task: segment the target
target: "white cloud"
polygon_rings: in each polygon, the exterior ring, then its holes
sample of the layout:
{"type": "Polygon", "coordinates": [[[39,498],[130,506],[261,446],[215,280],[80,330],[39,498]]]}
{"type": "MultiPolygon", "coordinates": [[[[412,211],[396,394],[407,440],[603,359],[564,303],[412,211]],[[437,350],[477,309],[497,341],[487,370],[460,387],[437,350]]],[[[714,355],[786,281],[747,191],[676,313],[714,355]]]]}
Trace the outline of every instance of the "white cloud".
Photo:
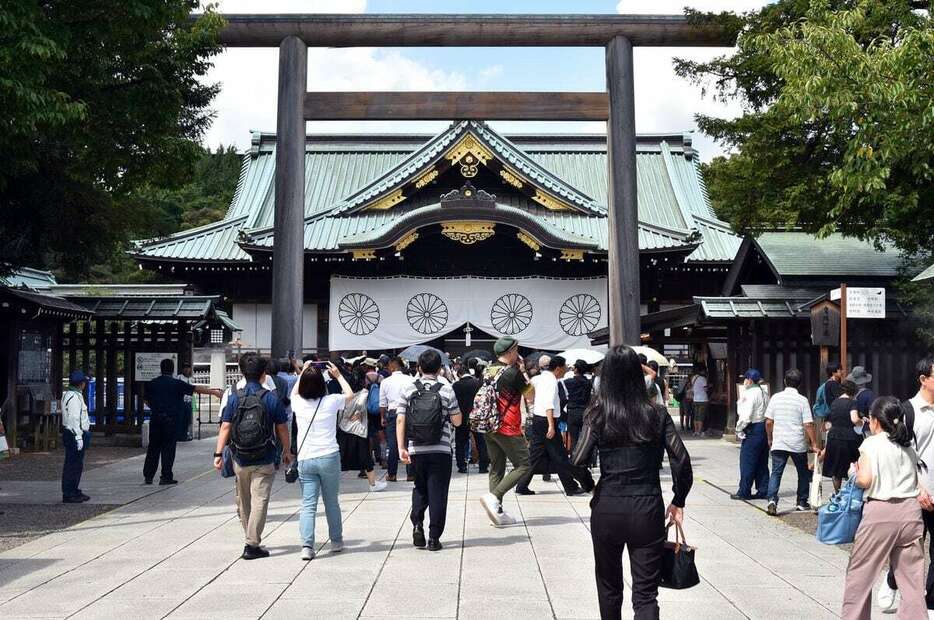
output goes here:
{"type": "MultiPolygon", "coordinates": [[[[637,131],[643,133],[695,129],[694,115],[698,113],[732,119],[741,114],[742,108],[738,102],[722,103],[701,95],[701,88],[674,74],[673,59],[679,57],[700,61],[706,61],[730,51],[724,48],[657,48],[639,47],[634,52],[634,65],[637,131]]],[[[701,11],[727,11],[742,12],[758,9],[770,2],[762,0],[630,0],[619,0],[616,12],[623,14],[681,14],[685,5],[701,11]]],[[[694,145],[700,152],[704,161],[722,153],[723,149],[702,133],[695,132],[694,145]]]]}
{"type": "MultiPolygon", "coordinates": [[[[220,82],[222,88],[212,106],[216,113],[215,121],[205,136],[204,143],[212,147],[233,144],[242,150],[249,147],[249,130],[275,131],[278,70],[278,49],[229,48],[215,58],[215,65],[208,76],[208,81],[220,82]]],[[[355,48],[308,48],[308,91],[387,90],[465,90],[468,79],[461,73],[433,68],[413,60],[395,49],[355,48]]],[[[366,10],[366,0],[267,0],[261,3],[254,0],[223,0],[218,8],[221,13],[311,13],[326,12],[359,13],[366,10]]],[[[310,131],[328,131],[332,132],[401,130],[398,123],[315,122],[308,125],[310,131]]],[[[411,131],[437,131],[447,125],[443,123],[412,123],[405,126],[411,131]]]]}

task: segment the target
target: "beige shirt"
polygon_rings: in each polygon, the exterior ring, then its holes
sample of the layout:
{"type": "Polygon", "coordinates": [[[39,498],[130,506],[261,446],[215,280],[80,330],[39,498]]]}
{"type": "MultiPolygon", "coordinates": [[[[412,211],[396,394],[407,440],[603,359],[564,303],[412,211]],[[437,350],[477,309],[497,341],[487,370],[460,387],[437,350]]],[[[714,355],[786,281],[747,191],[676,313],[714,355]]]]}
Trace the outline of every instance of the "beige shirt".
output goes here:
{"type": "Polygon", "coordinates": [[[865,497],[877,500],[884,500],[916,497],[919,493],[917,469],[918,458],[914,448],[900,446],[890,441],[887,433],[881,432],[865,439],[859,449],[861,455],[869,458],[873,478],[871,485],[866,491],[865,497]]]}

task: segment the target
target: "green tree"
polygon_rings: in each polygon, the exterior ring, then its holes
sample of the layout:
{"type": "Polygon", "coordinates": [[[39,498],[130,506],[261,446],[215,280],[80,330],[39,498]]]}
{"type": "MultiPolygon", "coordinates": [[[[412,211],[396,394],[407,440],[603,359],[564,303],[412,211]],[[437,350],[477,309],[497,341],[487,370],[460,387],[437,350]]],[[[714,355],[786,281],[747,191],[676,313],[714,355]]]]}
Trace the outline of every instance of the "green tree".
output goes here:
{"type": "Polygon", "coordinates": [[[698,116],[699,127],[731,150],[730,156],[717,158],[703,168],[714,209],[740,232],[791,226],[822,235],[834,231],[879,242],[891,242],[911,254],[930,247],[934,235],[934,219],[926,212],[934,203],[934,152],[930,147],[934,133],[934,32],[929,14],[902,0],[780,0],[746,16],[736,52],[705,63],[678,61],[675,69],[682,75],[714,89],[716,98],[740,100],[745,113],[735,120],[698,116]]]}
{"type": "Polygon", "coordinates": [[[152,187],[173,188],[187,183],[202,151],[197,143],[212,119],[208,106],[219,88],[203,81],[213,56],[221,49],[216,39],[223,20],[210,9],[194,22],[188,15],[199,6],[198,0],[47,0],[34,2],[16,2],[0,4],[0,107],[3,111],[0,150],[0,266],[30,265],[57,268],[68,278],[86,277],[92,265],[109,262],[138,230],[158,234],[174,231],[173,219],[163,216],[164,211],[140,199],[141,189],[152,187]]]}

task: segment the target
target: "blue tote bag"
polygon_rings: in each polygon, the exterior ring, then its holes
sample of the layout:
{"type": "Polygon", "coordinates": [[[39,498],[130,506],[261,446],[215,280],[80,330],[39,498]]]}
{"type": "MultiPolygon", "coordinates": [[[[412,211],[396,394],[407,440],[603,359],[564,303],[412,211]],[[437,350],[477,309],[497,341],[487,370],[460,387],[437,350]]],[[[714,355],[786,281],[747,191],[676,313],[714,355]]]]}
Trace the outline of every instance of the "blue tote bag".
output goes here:
{"type": "Polygon", "coordinates": [[[830,498],[829,502],[819,508],[818,515],[817,538],[819,542],[826,544],[842,544],[854,542],[855,537],[862,515],[864,500],[864,490],[856,485],[854,475],[846,483],[841,489],[830,498]]]}

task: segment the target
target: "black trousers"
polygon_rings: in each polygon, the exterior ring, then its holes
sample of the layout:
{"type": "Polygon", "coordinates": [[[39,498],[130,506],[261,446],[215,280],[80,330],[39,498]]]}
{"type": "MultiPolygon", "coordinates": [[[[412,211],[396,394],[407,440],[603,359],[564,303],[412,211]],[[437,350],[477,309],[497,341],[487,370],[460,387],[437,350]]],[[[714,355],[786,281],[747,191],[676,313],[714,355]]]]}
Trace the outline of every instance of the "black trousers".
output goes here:
{"type": "Polygon", "coordinates": [[[466,469],[468,462],[468,455],[470,443],[470,436],[474,435],[478,449],[478,466],[481,471],[488,469],[489,461],[484,434],[471,431],[468,423],[463,423],[455,429],[455,452],[456,462],[458,469],[466,469]]]}
{"type": "Polygon", "coordinates": [[[173,467],[176,453],[177,433],[175,417],[153,414],[150,420],[150,436],[143,470],[144,478],[148,480],[153,480],[161,458],[161,480],[173,480],[173,467]]]}
{"type": "Polygon", "coordinates": [[[666,534],[664,524],[664,506],[661,496],[640,496],[636,497],[597,497],[592,501],[591,530],[595,562],[595,572],[601,618],[605,620],[620,620],[623,600],[623,575],[622,556],[624,549],[628,547],[632,577],[632,603],[635,620],[659,619],[659,610],[657,599],[666,534]]]}
{"type": "Polygon", "coordinates": [[[531,468],[527,477],[519,482],[518,488],[524,489],[528,487],[534,474],[538,469],[542,461],[547,460],[557,473],[566,492],[570,492],[576,488],[578,482],[585,491],[589,491],[596,485],[588,468],[572,466],[570,462],[556,425],[555,434],[551,439],[547,438],[548,423],[547,418],[535,415],[532,421],[529,454],[531,468]]]}
{"type": "Polygon", "coordinates": [[[432,539],[439,539],[445,528],[449,486],[451,478],[452,459],[450,454],[434,453],[412,455],[411,459],[415,474],[415,478],[412,499],[411,522],[416,526],[423,525],[426,509],[429,513],[429,522],[428,537],[432,539]]]}
{"type": "Polygon", "coordinates": [[[82,433],[82,437],[84,445],[82,450],[77,450],[77,438],[71,431],[63,428],[62,437],[65,454],[62,476],[62,493],[63,499],[69,499],[80,495],[80,480],[83,472],[84,456],[90,442],[90,433],[86,432],[82,433]]]}
{"type": "MultiPolygon", "coordinates": [[[[922,517],[927,537],[929,556],[931,559],[926,578],[926,601],[928,610],[934,610],[934,512],[922,510],[922,517]]],[[[887,581],[889,586],[894,589],[897,589],[897,585],[893,571],[890,567],[887,574],[887,581]]]]}

